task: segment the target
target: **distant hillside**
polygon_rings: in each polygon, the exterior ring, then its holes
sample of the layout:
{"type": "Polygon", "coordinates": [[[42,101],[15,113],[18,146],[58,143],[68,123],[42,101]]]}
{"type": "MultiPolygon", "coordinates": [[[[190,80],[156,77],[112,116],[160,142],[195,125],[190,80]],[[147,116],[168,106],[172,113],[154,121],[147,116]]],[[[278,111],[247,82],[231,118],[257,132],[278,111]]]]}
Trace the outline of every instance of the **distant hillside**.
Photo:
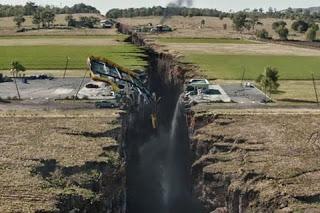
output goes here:
{"type": "Polygon", "coordinates": [[[311,7],[306,9],[308,10],[312,13],[319,13],[320,11],[320,6],[318,7],[311,7]]]}
{"type": "Polygon", "coordinates": [[[315,7],[303,8],[289,8],[281,11],[284,12],[290,10],[296,12],[310,11],[310,13],[320,13],[320,5],[319,7],[315,7]]]}
{"type": "Polygon", "coordinates": [[[22,5],[4,5],[0,4],[0,17],[7,17],[19,15],[24,15],[26,16],[33,15],[38,12],[44,11],[45,10],[49,10],[53,12],[55,14],[66,14],[85,13],[96,14],[100,14],[100,11],[95,8],[95,7],[81,3],[80,4],[76,4],[71,7],[66,6],[62,7],[42,6],[34,4],[36,3],[31,2],[27,2],[24,6],[22,5]]]}

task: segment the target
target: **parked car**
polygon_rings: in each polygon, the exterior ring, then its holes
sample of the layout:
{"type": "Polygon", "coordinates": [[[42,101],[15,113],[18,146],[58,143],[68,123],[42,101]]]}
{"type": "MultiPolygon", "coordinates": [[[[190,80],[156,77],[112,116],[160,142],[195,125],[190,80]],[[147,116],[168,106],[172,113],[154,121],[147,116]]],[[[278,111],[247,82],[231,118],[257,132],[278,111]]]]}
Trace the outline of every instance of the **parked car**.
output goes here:
{"type": "Polygon", "coordinates": [[[120,105],[115,99],[111,99],[109,100],[105,100],[96,102],[95,104],[96,108],[116,108],[120,107],[120,105]]]}

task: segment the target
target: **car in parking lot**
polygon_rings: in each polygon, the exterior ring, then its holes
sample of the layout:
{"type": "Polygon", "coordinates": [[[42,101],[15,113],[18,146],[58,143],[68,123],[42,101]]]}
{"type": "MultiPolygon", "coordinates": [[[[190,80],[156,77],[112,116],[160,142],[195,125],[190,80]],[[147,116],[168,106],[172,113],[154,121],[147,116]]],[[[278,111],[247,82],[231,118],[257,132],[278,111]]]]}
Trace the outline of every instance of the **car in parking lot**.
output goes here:
{"type": "Polygon", "coordinates": [[[96,108],[101,108],[99,109],[106,108],[116,108],[120,107],[120,105],[115,99],[111,99],[109,100],[105,100],[96,102],[95,104],[96,108]]]}

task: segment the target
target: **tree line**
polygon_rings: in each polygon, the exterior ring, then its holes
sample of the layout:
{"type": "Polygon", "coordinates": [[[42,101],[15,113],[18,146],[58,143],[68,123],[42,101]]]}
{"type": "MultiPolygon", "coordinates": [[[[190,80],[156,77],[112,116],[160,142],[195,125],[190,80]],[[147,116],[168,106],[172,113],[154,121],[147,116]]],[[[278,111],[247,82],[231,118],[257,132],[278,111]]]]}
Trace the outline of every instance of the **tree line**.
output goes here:
{"type": "MultiPolygon", "coordinates": [[[[259,22],[259,16],[241,11],[236,13],[232,14],[230,18],[232,19],[235,30],[241,32],[245,30],[249,31],[252,29],[254,30],[256,25],[263,25],[263,23],[259,22]]],[[[306,40],[312,41],[316,40],[317,31],[319,30],[319,27],[315,20],[309,19],[304,20],[300,19],[293,22],[291,26],[291,29],[299,33],[305,33],[306,40]]],[[[279,21],[275,21],[272,25],[272,29],[279,35],[280,40],[287,40],[289,34],[289,30],[287,27],[287,23],[283,20],[279,21]]],[[[256,31],[256,37],[263,39],[269,39],[269,33],[264,29],[256,31]]]]}
{"type": "Polygon", "coordinates": [[[21,16],[26,16],[33,15],[42,11],[49,11],[53,13],[54,14],[64,14],[83,13],[93,13],[100,14],[100,11],[98,10],[94,7],[82,3],[78,4],[76,4],[71,7],[66,6],[62,8],[53,6],[48,6],[50,5],[44,6],[37,5],[33,2],[27,2],[24,6],[20,5],[14,5],[16,6],[8,5],[4,5],[0,4],[0,17],[21,16]]]}
{"type": "MultiPolygon", "coordinates": [[[[100,19],[96,17],[92,16],[81,16],[78,20],[73,17],[71,13],[65,17],[65,21],[66,21],[68,26],[71,27],[80,27],[93,28],[99,23],[100,19]]],[[[32,23],[36,25],[37,25],[38,29],[43,28],[50,28],[53,24],[55,20],[55,15],[52,11],[48,10],[42,10],[44,11],[39,11],[35,13],[32,17],[32,23]]],[[[23,24],[26,20],[23,15],[19,15],[14,17],[14,21],[19,29],[21,28],[22,22],[23,24]]]]}
{"type": "Polygon", "coordinates": [[[158,7],[154,7],[146,8],[147,7],[140,8],[118,9],[113,9],[109,10],[106,14],[107,17],[112,18],[129,17],[150,16],[185,16],[183,17],[190,16],[202,16],[223,17],[227,17],[227,13],[220,11],[216,9],[203,9],[197,8],[177,7],[173,6],[169,7],[165,7],[157,6],[158,7]]]}
{"type": "MultiPolygon", "coordinates": [[[[186,8],[188,7],[178,7],[174,5],[171,5],[167,7],[163,7],[159,6],[146,8],[146,7],[139,8],[119,9],[112,9],[107,12],[106,16],[110,18],[119,18],[124,17],[128,18],[132,17],[149,16],[191,16],[203,16],[218,17],[222,18],[227,17],[232,18],[233,15],[237,13],[233,12],[223,12],[216,9],[186,8]]],[[[251,10],[247,9],[240,11],[250,17],[267,18],[271,18],[288,19],[297,20],[301,19],[308,20],[320,20],[320,12],[312,12],[307,9],[295,9],[289,8],[285,10],[279,11],[273,8],[269,8],[266,12],[263,8],[251,10]]]]}

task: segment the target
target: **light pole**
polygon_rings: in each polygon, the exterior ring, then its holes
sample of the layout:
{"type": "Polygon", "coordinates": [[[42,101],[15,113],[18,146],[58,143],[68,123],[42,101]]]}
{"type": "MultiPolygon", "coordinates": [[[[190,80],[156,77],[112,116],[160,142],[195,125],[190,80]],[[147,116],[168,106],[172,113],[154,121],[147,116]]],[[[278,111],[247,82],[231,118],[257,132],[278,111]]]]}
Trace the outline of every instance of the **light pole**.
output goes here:
{"type": "Polygon", "coordinates": [[[319,101],[318,94],[316,86],[316,81],[315,80],[314,73],[312,73],[313,84],[316,98],[317,103],[319,106],[319,101]]]}
{"type": "Polygon", "coordinates": [[[66,73],[66,72],[68,68],[70,57],[67,56],[66,59],[65,71],[64,72],[63,79],[65,79],[66,73]]]}

